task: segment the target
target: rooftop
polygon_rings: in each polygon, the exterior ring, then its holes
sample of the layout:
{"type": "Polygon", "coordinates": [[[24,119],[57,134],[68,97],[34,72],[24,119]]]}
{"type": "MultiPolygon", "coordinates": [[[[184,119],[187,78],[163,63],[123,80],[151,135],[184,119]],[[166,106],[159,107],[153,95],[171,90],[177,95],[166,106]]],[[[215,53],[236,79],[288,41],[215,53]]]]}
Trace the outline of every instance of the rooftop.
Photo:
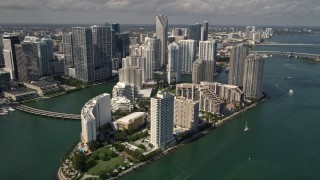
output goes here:
{"type": "Polygon", "coordinates": [[[45,87],[57,85],[57,84],[50,82],[42,80],[40,81],[34,81],[24,83],[27,84],[33,85],[39,87],[45,87]]]}
{"type": "Polygon", "coordinates": [[[116,122],[120,122],[129,124],[133,118],[136,118],[141,116],[145,114],[145,112],[135,112],[133,113],[128,115],[117,120],[116,122]]]}

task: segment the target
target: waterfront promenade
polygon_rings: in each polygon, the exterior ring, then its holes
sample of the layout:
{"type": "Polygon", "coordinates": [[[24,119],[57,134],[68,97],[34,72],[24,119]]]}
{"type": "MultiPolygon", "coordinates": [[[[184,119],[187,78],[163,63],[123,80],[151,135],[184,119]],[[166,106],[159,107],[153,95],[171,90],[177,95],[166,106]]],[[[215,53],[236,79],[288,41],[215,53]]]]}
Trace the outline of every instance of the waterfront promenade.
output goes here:
{"type": "Polygon", "coordinates": [[[70,114],[55,112],[48,111],[34,108],[24,105],[15,105],[14,108],[19,110],[25,112],[37,115],[49,117],[64,119],[79,120],[81,119],[81,116],[79,115],[74,114],[70,114]]]}

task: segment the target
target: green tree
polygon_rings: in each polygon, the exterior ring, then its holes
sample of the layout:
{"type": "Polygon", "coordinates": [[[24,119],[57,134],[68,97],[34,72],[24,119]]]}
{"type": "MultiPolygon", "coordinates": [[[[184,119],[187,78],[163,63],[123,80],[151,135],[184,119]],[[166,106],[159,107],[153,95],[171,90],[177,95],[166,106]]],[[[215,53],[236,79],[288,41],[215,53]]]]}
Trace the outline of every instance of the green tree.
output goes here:
{"type": "Polygon", "coordinates": [[[86,157],[84,153],[82,152],[76,152],[72,158],[72,163],[75,169],[79,171],[84,172],[86,169],[86,157]]]}

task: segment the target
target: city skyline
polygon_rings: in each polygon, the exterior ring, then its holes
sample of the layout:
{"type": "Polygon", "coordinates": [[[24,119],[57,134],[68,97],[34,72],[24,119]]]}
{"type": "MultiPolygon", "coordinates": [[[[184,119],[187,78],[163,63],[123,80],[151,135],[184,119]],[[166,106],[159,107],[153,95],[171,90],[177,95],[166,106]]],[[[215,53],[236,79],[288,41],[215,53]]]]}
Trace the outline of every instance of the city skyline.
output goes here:
{"type": "Polygon", "coordinates": [[[4,0],[0,2],[0,15],[5,23],[94,23],[106,21],[112,21],[124,24],[139,24],[143,23],[152,24],[155,15],[162,14],[166,15],[170,19],[169,24],[190,24],[206,20],[211,24],[223,24],[227,25],[232,24],[238,25],[251,24],[259,25],[263,24],[278,25],[306,25],[319,24],[320,6],[320,2],[315,0],[299,0],[294,1],[286,0],[247,0],[235,2],[231,0],[222,1],[218,0],[198,1],[200,0],[188,1],[177,0],[172,2],[168,1],[156,1],[152,3],[140,0],[136,1],[120,0],[122,1],[94,1],[88,2],[82,1],[64,0],[56,2],[51,1],[47,1],[40,3],[34,0],[21,2],[16,0],[4,0]]]}

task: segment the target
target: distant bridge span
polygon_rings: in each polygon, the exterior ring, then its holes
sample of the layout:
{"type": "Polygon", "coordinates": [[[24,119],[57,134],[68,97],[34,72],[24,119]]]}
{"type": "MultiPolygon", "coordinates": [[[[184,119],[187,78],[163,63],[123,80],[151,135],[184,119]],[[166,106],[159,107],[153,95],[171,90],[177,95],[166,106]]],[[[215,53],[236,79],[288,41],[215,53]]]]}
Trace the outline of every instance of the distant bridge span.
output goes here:
{"type": "Polygon", "coordinates": [[[63,113],[47,111],[46,110],[42,110],[34,108],[24,105],[15,105],[14,108],[19,110],[25,112],[37,115],[45,116],[50,117],[63,119],[80,120],[81,118],[81,116],[80,115],[72,114],[63,113]]]}
{"type": "Polygon", "coordinates": [[[293,57],[302,58],[320,58],[320,54],[303,53],[295,52],[276,51],[250,51],[251,53],[264,54],[268,55],[283,56],[293,57]]]}
{"type": "Polygon", "coordinates": [[[282,43],[275,43],[271,42],[273,43],[265,43],[259,44],[255,44],[255,46],[296,46],[311,47],[320,47],[320,44],[308,44],[300,43],[296,44],[282,43]]]}

